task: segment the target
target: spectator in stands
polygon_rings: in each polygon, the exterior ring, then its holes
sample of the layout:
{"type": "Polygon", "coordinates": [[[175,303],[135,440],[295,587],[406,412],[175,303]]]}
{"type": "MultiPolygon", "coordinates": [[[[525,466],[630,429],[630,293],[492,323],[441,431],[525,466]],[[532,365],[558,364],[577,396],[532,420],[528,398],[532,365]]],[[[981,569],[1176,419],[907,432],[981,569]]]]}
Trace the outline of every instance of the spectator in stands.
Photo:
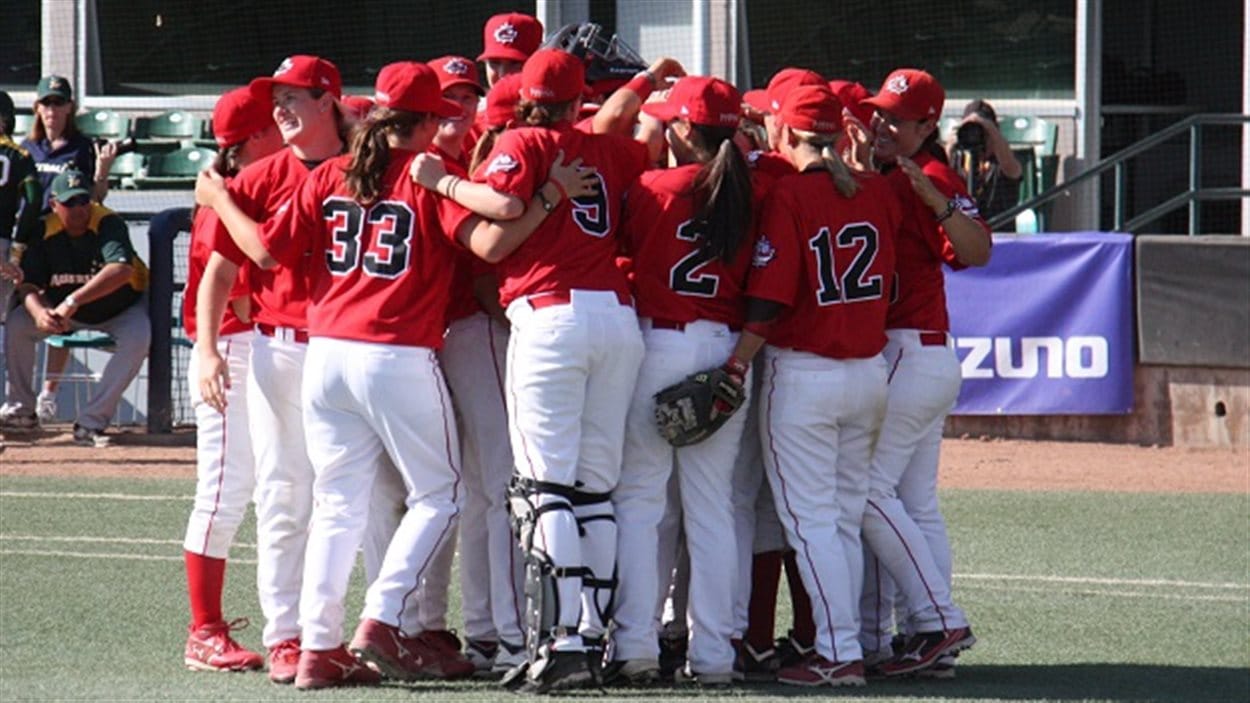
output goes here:
{"type": "MultiPolygon", "coordinates": [[[[49,209],[47,191],[53,179],[59,174],[70,168],[95,175],[89,189],[92,200],[103,203],[108,191],[108,174],[117,155],[117,144],[105,141],[99,143],[79,133],[75,122],[76,104],[71,83],[63,76],[49,75],[38,82],[33,110],[37,118],[22,145],[35,161],[39,181],[45,193],[40,208],[45,214],[49,209]]],[[[41,422],[51,422],[57,414],[56,395],[58,383],[54,380],[46,382],[38,398],[37,411],[41,422]]],[[[61,373],[68,360],[68,355],[64,350],[50,349],[46,367],[55,373],[61,373]]]]}
{"type": "Polygon", "coordinates": [[[116,342],[97,389],[77,418],[73,433],[75,442],[86,446],[105,447],[110,441],[103,431],[115,413],[123,393],[138,372],[148,352],[151,332],[147,310],[147,268],[134,252],[123,218],[90,200],[89,179],[77,169],[68,169],[53,179],[49,195],[52,211],[35,225],[44,235],[33,237],[22,261],[24,280],[17,290],[18,305],[8,317],[5,343],[9,401],[0,411],[0,428],[31,429],[38,426],[32,382],[36,342],[48,336],[86,329],[107,332],[116,342]]]}
{"type": "MultiPolygon", "coordinates": [[[[999,127],[996,112],[989,103],[979,98],[968,103],[964,110],[963,118],[956,128],[955,138],[948,147],[950,163],[964,180],[968,191],[976,201],[982,217],[987,220],[1017,204],[1023,169],[999,127]]],[[[1014,231],[1014,222],[1000,227],[998,231],[1014,231]]]]}
{"type": "Polygon", "coordinates": [[[69,169],[75,169],[84,174],[94,174],[88,190],[91,199],[99,203],[103,203],[108,191],[108,174],[117,154],[118,144],[111,142],[97,143],[79,132],[75,123],[76,104],[71,83],[63,76],[51,75],[40,79],[36,90],[37,98],[33,108],[36,118],[27,137],[22,144],[36,162],[40,183],[46,191],[42,209],[47,212],[49,203],[46,193],[55,176],[69,169]]]}

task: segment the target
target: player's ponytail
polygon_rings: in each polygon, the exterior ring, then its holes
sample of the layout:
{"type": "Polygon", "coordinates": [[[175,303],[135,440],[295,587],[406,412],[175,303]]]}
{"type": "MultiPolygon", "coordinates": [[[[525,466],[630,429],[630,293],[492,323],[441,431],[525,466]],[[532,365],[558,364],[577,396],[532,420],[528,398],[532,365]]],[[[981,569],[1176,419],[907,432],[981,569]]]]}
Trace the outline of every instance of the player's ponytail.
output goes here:
{"type": "Polygon", "coordinates": [[[480,165],[489,155],[493,149],[499,135],[504,131],[505,127],[489,128],[483,132],[473,149],[469,162],[469,167],[468,171],[470,174],[475,173],[480,165]]]}
{"type": "Polygon", "coordinates": [[[574,101],[568,101],[552,103],[540,103],[527,100],[523,100],[517,104],[516,112],[518,125],[540,127],[550,127],[560,121],[571,117],[570,112],[574,101]]]}
{"type": "Polygon", "coordinates": [[[737,128],[691,124],[694,145],[702,166],[695,177],[693,185],[694,217],[705,224],[703,251],[728,263],[734,259],[752,224],[752,187],[750,169],[744,157],[732,140],[737,128]]]}
{"type": "Polygon", "coordinates": [[[836,187],[841,195],[846,198],[851,198],[858,192],[860,185],[836,149],[833,142],[821,144],[821,156],[824,167],[829,172],[836,187]]]}
{"type": "Polygon", "coordinates": [[[381,194],[383,177],[390,163],[390,148],[387,136],[393,134],[401,138],[408,138],[412,133],[414,128],[428,118],[427,114],[393,110],[378,107],[374,109],[368,118],[359,124],[352,134],[351,149],[352,158],[345,172],[345,185],[355,200],[364,204],[372,203],[381,194]]]}

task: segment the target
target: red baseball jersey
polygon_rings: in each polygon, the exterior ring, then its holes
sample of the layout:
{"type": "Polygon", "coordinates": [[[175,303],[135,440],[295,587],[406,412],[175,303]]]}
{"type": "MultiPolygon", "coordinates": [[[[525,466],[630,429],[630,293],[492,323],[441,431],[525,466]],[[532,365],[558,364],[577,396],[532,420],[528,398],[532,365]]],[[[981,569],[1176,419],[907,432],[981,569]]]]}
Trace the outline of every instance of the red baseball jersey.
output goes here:
{"type": "MultiPolygon", "coordinates": [[[[447,324],[476,313],[482,309],[473,292],[473,279],[481,268],[474,262],[481,262],[472,253],[462,248],[458,248],[458,258],[453,278],[450,301],[447,314],[447,324]]],[[[442,158],[448,174],[468,179],[467,164],[468,152],[464,152],[461,158],[453,157],[432,143],[428,151],[442,158]]],[[[455,232],[447,233],[454,237],[455,232]]],[[[481,261],[482,267],[487,265],[481,261]]]]}
{"type": "Polygon", "coordinates": [[[828,172],[819,167],[780,179],[765,200],[746,294],[787,305],[769,332],[769,345],[805,351],[836,359],[871,357],[882,350],[886,342],[884,331],[895,257],[894,243],[901,216],[899,204],[884,177],[873,175],[858,177],[861,188],[853,198],[845,198],[837,191],[828,172]]]}
{"type": "MultiPolygon", "coordinates": [[[[750,228],[730,263],[703,254],[700,223],[694,220],[693,184],[701,165],[691,164],[670,169],[649,170],[641,176],[627,195],[621,232],[624,246],[632,259],[631,276],[639,316],[686,323],[701,319],[721,322],[737,328],[742,325],[744,289],[754,246],[754,226],[750,228]]],[[[756,215],[771,178],[756,171],[753,175],[754,197],[753,210],[756,215]]]]}
{"type": "Polygon", "coordinates": [[[342,155],[319,166],[295,194],[288,208],[262,228],[262,238],[284,268],[308,264],[309,280],[308,329],[310,335],[407,346],[441,348],[457,252],[453,242],[455,229],[467,215],[463,209],[443,206],[448,201],[411,181],[407,168],[417,152],[393,150],[379,198],[367,207],[355,201],[346,189],[344,172],[352,156],[342,155]]]}
{"type": "MultiPolygon", "coordinates": [[[[191,341],[196,341],[196,301],[197,291],[213,249],[211,243],[213,231],[221,225],[216,214],[211,208],[196,208],[190,233],[187,280],[183,293],[182,318],[187,336],[191,341]]],[[[220,335],[234,334],[251,329],[250,325],[240,320],[235,313],[232,306],[227,304],[219,331],[220,335]]],[[[249,295],[245,274],[246,268],[241,267],[229,295],[230,300],[249,295]]]]}
{"type": "MultiPolygon", "coordinates": [[[[914,329],[949,332],[949,320],[945,297],[943,262],[957,270],[964,267],[957,257],[942,225],[936,222],[933,212],[915,192],[906,174],[897,167],[886,176],[903,207],[903,221],[897,241],[895,298],[889,309],[887,329],[914,329]]],[[[962,180],[954,170],[925,152],[914,159],[932,182],[947,198],[956,200],[961,211],[978,222],[984,230],[986,239],[990,238],[990,229],[979,214],[975,201],[969,197],[962,180]]]]}
{"type": "MultiPolygon", "coordinates": [[[[282,326],[302,329],[307,327],[308,274],[306,262],[293,262],[292,266],[282,266],[267,270],[254,266],[231,239],[224,227],[219,222],[212,236],[212,249],[238,265],[248,267],[247,278],[252,287],[253,317],[258,322],[273,326],[282,326]]],[[[252,219],[262,223],[272,218],[308,176],[312,168],[286,148],[244,168],[229,186],[229,191],[236,205],[252,219]]]]}
{"type": "Polygon", "coordinates": [[[649,158],[646,146],[624,137],[583,133],[565,122],[554,128],[521,128],[505,131],[475,176],[500,192],[513,195],[528,203],[537,189],[544,184],[558,151],[563,150],[565,162],[580,156],[584,165],[596,167],[600,186],[597,194],[561,201],[525,242],[495,267],[501,284],[500,300],[504,307],[519,296],[579,289],[617,291],[622,297],[630,294],[626,278],[613,262],[618,248],[616,233],[621,220],[623,195],[645,169],[649,158]]]}

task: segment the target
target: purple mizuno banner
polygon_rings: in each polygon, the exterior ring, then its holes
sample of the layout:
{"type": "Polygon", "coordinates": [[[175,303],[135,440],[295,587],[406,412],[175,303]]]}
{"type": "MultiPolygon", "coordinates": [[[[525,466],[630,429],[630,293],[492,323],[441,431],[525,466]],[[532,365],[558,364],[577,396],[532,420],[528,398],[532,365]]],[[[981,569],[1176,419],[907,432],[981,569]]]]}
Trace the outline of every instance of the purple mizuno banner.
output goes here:
{"type": "Polygon", "coordinates": [[[1133,410],[1134,341],[1132,315],[1132,235],[1100,233],[1074,233],[1057,235],[995,235],[992,261],[987,267],[947,273],[946,291],[956,351],[961,361],[963,384],[953,414],[971,415],[1127,414],[1133,410]]]}

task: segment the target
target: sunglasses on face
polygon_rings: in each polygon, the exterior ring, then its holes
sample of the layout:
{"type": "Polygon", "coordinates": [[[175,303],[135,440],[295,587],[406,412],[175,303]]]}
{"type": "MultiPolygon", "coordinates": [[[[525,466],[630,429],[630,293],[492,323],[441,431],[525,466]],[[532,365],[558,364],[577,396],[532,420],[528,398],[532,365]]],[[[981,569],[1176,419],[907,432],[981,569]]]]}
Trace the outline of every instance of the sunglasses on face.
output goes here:
{"type": "Polygon", "coordinates": [[[79,195],[64,201],[59,201],[64,207],[71,208],[83,207],[90,204],[90,197],[87,195],[79,195]]]}
{"type": "Polygon", "coordinates": [[[59,107],[67,105],[68,101],[62,98],[56,97],[50,97],[39,101],[42,105],[50,107],[59,107]]]}

